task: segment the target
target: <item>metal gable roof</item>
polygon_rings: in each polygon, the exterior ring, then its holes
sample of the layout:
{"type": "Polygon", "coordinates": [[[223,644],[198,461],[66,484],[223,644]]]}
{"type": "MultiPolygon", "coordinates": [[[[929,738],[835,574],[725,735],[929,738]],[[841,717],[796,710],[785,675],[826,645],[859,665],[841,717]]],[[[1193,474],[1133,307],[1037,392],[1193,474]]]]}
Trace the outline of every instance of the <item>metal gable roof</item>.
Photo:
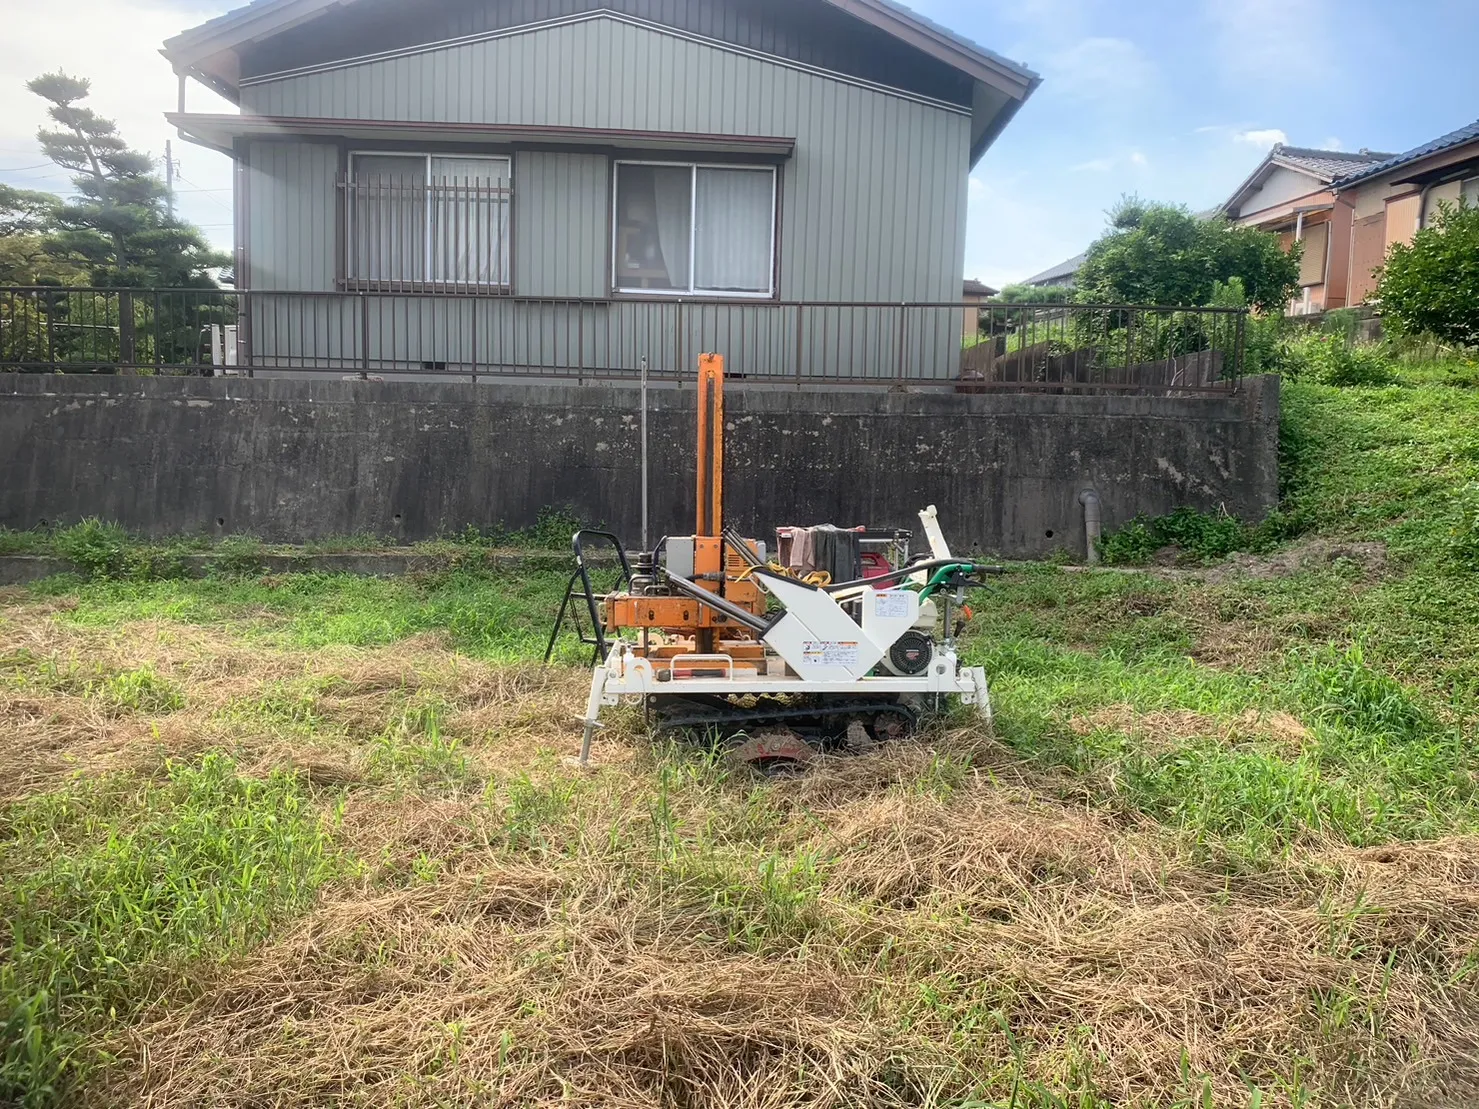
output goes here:
{"type": "Polygon", "coordinates": [[[1375,164],[1343,177],[1335,182],[1338,187],[1344,187],[1377,176],[1453,147],[1474,141],[1479,141],[1479,119],[1471,123],[1405,152],[1385,159],[1375,164]]]}
{"type": "MultiPolygon", "coordinates": [[[[835,7],[882,30],[978,80],[982,80],[1014,98],[1024,99],[1041,80],[1033,71],[967,39],[922,16],[894,0],[822,0],[835,7]]],[[[163,54],[178,65],[187,67],[205,57],[252,42],[318,16],[334,8],[351,6],[355,0],[252,0],[246,5],[165,40],[163,54]]]]}
{"type": "MultiPolygon", "coordinates": [[[[973,167],[1042,81],[1036,73],[923,17],[894,0],[814,0],[888,36],[903,47],[915,50],[929,60],[968,78],[974,91],[969,106],[973,119],[969,162],[973,167]]],[[[315,20],[333,10],[352,7],[358,0],[253,0],[249,4],[166,40],[162,52],[180,76],[194,76],[229,99],[236,100],[241,82],[241,52],[245,48],[315,20]]]]}

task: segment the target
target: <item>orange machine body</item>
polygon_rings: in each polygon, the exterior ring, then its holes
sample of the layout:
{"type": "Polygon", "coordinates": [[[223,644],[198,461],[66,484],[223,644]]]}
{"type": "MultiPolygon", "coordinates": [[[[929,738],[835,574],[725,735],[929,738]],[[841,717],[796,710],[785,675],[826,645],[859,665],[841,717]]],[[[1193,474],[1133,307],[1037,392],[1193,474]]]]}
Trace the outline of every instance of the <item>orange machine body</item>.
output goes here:
{"type": "MultiPolygon", "coordinates": [[[[693,540],[693,582],[756,615],[764,615],[768,599],[757,586],[743,577],[747,564],[738,554],[725,548],[723,516],[724,414],[724,359],[718,354],[705,354],[700,357],[698,383],[696,525],[693,540]]],[[[763,650],[751,631],[724,614],[686,596],[652,596],[622,592],[605,599],[605,623],[608,633],[618,633],[626,628],[645,630],[640,652],[653,657],[670,657],[676,654],[713,654],[721,647],[734,657],[763,657],[763,650]],[[654,643],[651,632],[660,633],[654,643]]],[[[746,540],[752,551],[758,554],[759,544],[746,540]]]]}

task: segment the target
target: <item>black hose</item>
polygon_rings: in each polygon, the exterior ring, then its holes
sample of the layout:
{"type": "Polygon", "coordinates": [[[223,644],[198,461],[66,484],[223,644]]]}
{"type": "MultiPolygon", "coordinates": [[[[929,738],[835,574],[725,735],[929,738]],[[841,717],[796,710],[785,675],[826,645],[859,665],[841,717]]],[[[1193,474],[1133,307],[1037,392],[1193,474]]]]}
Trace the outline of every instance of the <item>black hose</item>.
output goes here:
{"type": "Polygon", "coordinates": [[[880,576],[855,580],[850,582],[836,583],[822,587],[825,592],[833,593],[863,586],[871,586],[876,588],[882,585],[901,581],[918,573],[924,573],[927,577],[931,572],[947,566],[956,565],[968,568],[967,573],[994,575],[1003,575],[1006,571],[1004,567],[973,563],[963,559],[949,558],[913,563],[905,567],[880,576]]]}

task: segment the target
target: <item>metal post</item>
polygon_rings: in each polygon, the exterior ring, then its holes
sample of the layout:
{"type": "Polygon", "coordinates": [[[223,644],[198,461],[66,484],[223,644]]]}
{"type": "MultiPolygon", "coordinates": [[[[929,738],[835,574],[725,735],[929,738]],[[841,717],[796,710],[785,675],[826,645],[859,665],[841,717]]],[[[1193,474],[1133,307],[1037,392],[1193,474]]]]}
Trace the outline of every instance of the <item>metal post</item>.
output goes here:
{"type": "Polygon", "coordinates": [[[468,300],[472,314],[471,325],[471,382],[477,384],[478,353],[477,349],[478,339],[478,318],[481,301],[477,295],[468,300]]]}
{"type": "Polygon", "coordinates": [[[369,374],[369,324],[367,296],[362,292],[358,298],[360,304],[361,342],[361,369],[360,376],[362,380],[368,380],[369,374]]]}
{"type": "Polygon", "coordinates": [[[644,355],[640,361],[640,398],[641,506],[641,542],[643,551],[649,550],[649,468],[648,445],[648,359],[644,355]]]}
{"type": "Polygon", "coordinates": [[[803,330],[804,306],[798,303],[796,307],[796,367],[795,371],[796,387],[798,391],[802,388],[803,368],[803,330]]]}
{"type": "Polygon", "coordinates": [[[119,330],[120,343],[119,350],[119,362],[121,366],[133,365],[135,361],[135,325],[132,293],[128,290],[120,290],[118,296],[119,330]]]}
{"type": "Polygon", "coordinates": [[[1244,368],[1243,363],[1245,355],[1245,331],[1247,316],[1246,310],[1238,313],[1237,317],[1233,372],[1233,391],[1238,390],[1241,386],[1241,380],[1244,368]]]}
{"type": "Polygon", "coordinates": [[[898,386],[902,387],[905,378],[904,367],[905,348],[906,304],[901,303],[899,307],[896,378],[898,386]]]}

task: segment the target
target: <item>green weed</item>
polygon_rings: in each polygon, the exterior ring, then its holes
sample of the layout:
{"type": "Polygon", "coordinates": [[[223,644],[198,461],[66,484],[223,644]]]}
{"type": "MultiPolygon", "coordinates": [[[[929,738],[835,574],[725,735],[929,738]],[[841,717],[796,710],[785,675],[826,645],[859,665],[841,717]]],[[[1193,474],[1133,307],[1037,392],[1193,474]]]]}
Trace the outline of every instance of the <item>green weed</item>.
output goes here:
{"type": "Polygon", "coordinates": [[[371,774],[385,781],[414,783],[419,788],[477,789],[480,785],[469,764],[460,739],[444,734],[443,721],[450,707],[436,695],[419,694],[404,705],[372,743],[366,766],[371,774]]]}
{"type": "MultiPolygon", "coordinates": [[[[280,647],[309,650],[332,645],[369,646],[391,643],[428,631],[443,631],[457,648],[474,657],[502,661],[540,658],[568,576],[557,571],[522,570],[494,575],[460,571],[418,578],[370,579],[344,574],[295,574],[265,579],[137,581],[100,580],[83,583],[61,579],[39,584],[37,593],[77,595],[80,604],[66,619],[81,626],[111,626],[141,619],[163,619],[193,624],[229,626],[247,636],[280,647]]],[[[561,645],[561,659],[587,661],[590,651],[579,647],[571,633],[561,645]]]]}
{"type": "Polygon", "coordinates": [[[121,672],[105,678],[97,689],[95,695],[116,711],[156,715],[174,712],[185,707],[185,694],[177,685],[161,677],[150,666],[121,672]]]}
{"type": "Polygon", "coordinates": [[[1396,679],[1368,667],[1362,646],[1358,645],[1343,650],[1329,647],[1303,652],[1296,658],[1296,682],[1313,719],[1337,724],[1358,732],[1401,740],[1419,739],[1432,728],[1432,720],[1396,679]]]}
{"type": "Polygon", "coordinates": [[[7,1037],[0,1069],[0,1100],[29,1108],[56,1104],[101,1060],[96,1049],[83,1043],[86,1031],[129,1014],[164,993],[189,988],[194,963],[218,961],[262,938],[276,920],[303,907],[340,864],[297,778],[280,772],[263,781],[239,776],[228,758],[209,754],[198,764],[169,764],[164,782],[138,782],[122,777],[79,782],[66,791],[12,806],[1,817],[7,849],[0,877],[0,911],[7,959],[0,967],[0,1007],[7,1037]]]}

